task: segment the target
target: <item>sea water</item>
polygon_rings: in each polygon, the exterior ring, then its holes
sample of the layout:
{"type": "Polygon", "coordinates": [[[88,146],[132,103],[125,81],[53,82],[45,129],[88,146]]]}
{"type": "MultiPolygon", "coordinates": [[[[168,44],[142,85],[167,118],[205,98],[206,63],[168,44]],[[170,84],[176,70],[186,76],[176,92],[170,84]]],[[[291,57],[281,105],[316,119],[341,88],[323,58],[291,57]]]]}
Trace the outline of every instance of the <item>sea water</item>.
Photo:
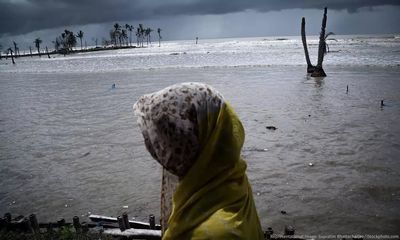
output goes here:
{"type": "MultiPolygon", "coordinates": [[[[76,214],[83,219],[90,213],[116,216],[127,210],[130,217],[145,221],[149,213],[159,216],[160,185],[161,172],[158,163],[147,153],[131,107],[140,95],[158,90],[174,83],[193,81],[211,84],[222,93],[235,109],[242,121],[246,132],[246,139],[242,154],[248,165],[247,173],[251,182],[258,212],[264,229],[270,226],[279,234],[285,225],[294,225],[298,234],[398,234],[400,205],[400,39],[393,35],[373,36],[332,36],[336,39],[328,41],[330,51],[324,58],[324,68],[328,76],[322,80],[307,76],[302,42],[298,37],[275,37],[199,40],[197,46],[194,40],[156,43],[142,48],[62,55],[17,58],[15,66],[3,58],[0,62],[0,213],[27,214],[36,213],[41,221],[55,221],[62,217],[70,219],[76,214]],[[275,126],[277,130],[269,130],[266,126],[275,126]],[[385,106],[379,106],[382,99],[385,106]]],[[[308,39],[311,61],[316,64],[318,40],[315,36],[308,39]]]]}

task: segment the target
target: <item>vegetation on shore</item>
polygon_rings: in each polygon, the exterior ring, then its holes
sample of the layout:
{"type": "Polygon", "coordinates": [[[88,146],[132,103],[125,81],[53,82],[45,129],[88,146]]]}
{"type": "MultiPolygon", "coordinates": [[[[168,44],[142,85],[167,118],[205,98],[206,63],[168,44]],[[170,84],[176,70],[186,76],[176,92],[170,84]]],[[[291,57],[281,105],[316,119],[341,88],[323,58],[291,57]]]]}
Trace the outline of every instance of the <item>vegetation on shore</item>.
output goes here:
{"type": "MultiPolygon", "coordinates": [[[[12,62],[15,63],[14,58],[31,56],[29,57],[37,56],[41,57],[42,54],[47,54],[50,59],[50,54],[63,54],[64,56],[68,54],[82,52],[86,52],[117,49],[143,47],[145,42],[147,46],[151,43],[151,34],[154,30],[149,27],[144,27],[144,24],[139,24],[138,27],[128,24],[122,27],[119,23],[115,23],[109,33],[109,39],[103,38],[101,47],[98,46],[98,38],[93,38],[92,40],[96,47],[86,47],[85,35],[83,31],[79,30],[76,34],[70,30],[66,29],[51,42],[54,44],[54,50],[49,53],[47,46],[45,46],[46,52],[41,50],[43,41],[39,38],[36,38],[33,42],[36,52],[32,52],[32,46],[29,46],[29,54],[20,54],[18,45],[14,40],[13,42],[14,48],[10,47],[4,50],[4,55],[1,54],[2,47],[0,44],[0,60],[3,58],[12,58],[12,62]],[[132,43],[132,34],[136,28],[136,45],[132,43]],[[77,49],[78,40],[79,38],[80,49],[77,49]],[[83,40],[85,43],[85,48],[83,45],[83,40]]],[[[159,44],[161,47],[161,28],[157,29],[159,44]]]]}

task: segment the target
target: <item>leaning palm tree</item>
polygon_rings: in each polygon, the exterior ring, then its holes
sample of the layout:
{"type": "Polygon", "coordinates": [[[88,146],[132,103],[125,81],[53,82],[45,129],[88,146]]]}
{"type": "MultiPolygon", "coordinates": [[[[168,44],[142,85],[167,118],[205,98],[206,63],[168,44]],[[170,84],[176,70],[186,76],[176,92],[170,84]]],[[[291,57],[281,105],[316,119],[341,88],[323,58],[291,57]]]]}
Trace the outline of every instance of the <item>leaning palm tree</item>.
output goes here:
{"type": "Polygon", "coordinates": [[[132,32],[134,28],[132,25],[126,24],[125,26],[126,30],[130,32],[129,39],[129,45],[131,45],[132,33],[132,32]]]}
{"type": "Polygon", "coordinates": [[[82,51],[82,41],[84,34],[81,30],[77,33],[76,38],[77,36],[80,40],[81,49],[82,51]]]}
{"type": "Polygon", "coordinates": [[[159,38],[159,48],[161,45],[161,38],[162,40],[161,31],[163,29],[159,28],[158,28],[157,31],[159,38]]]}
{"type": "Polygon", "coordinates": [[[34,41],[36,48],[37,48],[39,57],[41,57],[40,52],[40,45],[42,42],[43,41],[39,38],[36,38],[34,41]]]}

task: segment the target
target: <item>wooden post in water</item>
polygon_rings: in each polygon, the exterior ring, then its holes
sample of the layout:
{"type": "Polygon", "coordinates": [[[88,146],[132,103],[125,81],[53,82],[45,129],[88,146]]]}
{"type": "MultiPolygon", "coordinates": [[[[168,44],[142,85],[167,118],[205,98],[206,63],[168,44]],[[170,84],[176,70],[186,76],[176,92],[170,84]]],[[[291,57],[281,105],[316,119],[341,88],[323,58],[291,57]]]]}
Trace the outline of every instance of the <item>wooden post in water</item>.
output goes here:
{"type": "Polygon", "coordinates": [[[37,233],[39,232],[39,227],[37,219],[35,214],[31,214],[29,217],[30,224],[34,232],[37,233]]]}
{"type": "Polygon", "coordinates": [[[34,232],[29,220],[29,219],[25,217],[22,222],[23,231],[31,233],[34,232]]]}
{"type": "Polygon", "coordinates": [[[305,25],[305,19],[303,16],[301,26],[301,32],[302,42],[305,54],[306,61],[307,65],[307,73],[312,73],[314,71],[314,67],[311,63],[309,56],[309,54],[306,40],[305,25]]]}
{"type": "Polygon", "coordinates": [[[80,232],[81,230],[81,225],[79,219],[79,217],[78,216],[74,216],[73,219],[73,225],[76,231],[76,232],[80,232]]]}
{"type": "Polygon", "coordinates": [[[325,6],[324,11],[324,13],[322,23],[319,41],[318,57],[318,61],[312,74],[310,75],[313,77],[325,77],[327,76],[323,69],[322,65],[324,56],[325,46],[325,31],[327,19],[327,9],[325,6]]]}
{"type": "Polygon", "coordinates": [[[150,216],[149,214],[149,219],[150,229],[155,229],[155,217],[152,213],[150,216]]]}
{"type": "Polygon", "coordinates": [[[61,218],[61,219],[57,221],[58,227],[60,228],[64,226],[65,226],[66,222],[65,219],[61,218]]]}
{"type": "Polygon", "coordinates": [[[124,225],[126,229],[130,229],[130,225],[128,217],[128,215],[125,211],[122,216],[124,225]]]}
{"type": "Polygon", "coordinates": [[[10,223],[12,218],[11,213],[6,213],[4,214],[4,218],[6,222],[6,223],[10,223]]]}
{"type": "Polygon", "coordinates": [[[83,233],[87,233],[89,231],[89,227],[87,223],[88,222],[83,222],[81,223],[82,231],[83,233]]]}
{"type": "Polygon", "coordinates": [[[120,216],[118,216],[117,219],[119,228],[121,231],[125,231],[126,230],[124,222],[122,217],[120,216]]]}

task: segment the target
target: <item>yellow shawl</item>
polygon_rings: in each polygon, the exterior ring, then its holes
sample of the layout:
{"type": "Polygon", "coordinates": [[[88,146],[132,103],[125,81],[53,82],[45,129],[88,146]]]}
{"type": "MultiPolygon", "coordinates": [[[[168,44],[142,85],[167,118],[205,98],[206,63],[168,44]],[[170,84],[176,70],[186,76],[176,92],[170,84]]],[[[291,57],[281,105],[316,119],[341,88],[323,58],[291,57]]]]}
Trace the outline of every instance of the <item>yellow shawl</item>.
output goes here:
{"type": "Polygon", "coordinates": [[[264,238],[256,210],[251,188],[245,173],[246,163],[241,159],[240,154],[244,139],[244,130],[242,124],[233,110],[228,104],[224,102],[218,112],[208,112],[206,119],[199,121],[199,137],[202,149],[198,158],[185,176],[180,180],[173,197],[173,210],[168,222],[168,228],[162,239],[250,239],[255,240],[264,238]]]}

